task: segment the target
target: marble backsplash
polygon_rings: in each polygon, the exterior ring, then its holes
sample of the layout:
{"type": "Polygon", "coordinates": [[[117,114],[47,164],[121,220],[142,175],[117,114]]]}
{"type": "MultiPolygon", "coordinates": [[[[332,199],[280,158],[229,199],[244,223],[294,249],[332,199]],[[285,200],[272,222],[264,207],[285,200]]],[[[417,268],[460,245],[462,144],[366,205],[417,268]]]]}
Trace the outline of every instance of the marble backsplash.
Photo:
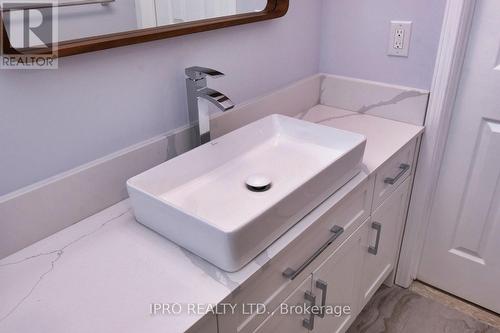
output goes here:
{"type": "Polygon", "coordinates": [[[394,120],[410,123],[416,125],[424,125],[425,116],[429,97],[429,91],[400,86],[384,84],[384,83],[363,80],[346,77],[330,75],[324,75],[322,79],[320,97],[320,104],[350,111],[377,116],[394,120]]]}
{"type": "Polygon", "coordinates": [[[275,113],[292,116],[305,112],[319,104],[339,109],[371,115],[421,126],[424,122],[429,98],[429,91],[407,87],[326,74],[317,74],[286,87],[280,90],[238,106],[229,112],[215,114],[211,122],[212,137],[218,137],[252,122],[275,113]]]}
{"type": "MultiPolygon", "coordinates": [[[[192,127],[186,126],[179,129],[117,152],[103,158],[1,197],[0,198],[0,234],[6,235],[6,239],[0,243],[0,259],[41,239],[59,231],[120,201],[127,197],[125,183],[127,179],[137,174],[191,149],[189,139],[192,127]]],[[[261,118],[275,113],[291,116],[306,112],[320,103],[338,109],[373,115],[418,125],[423,125],[429,96],[429,92],[411,88],[324,74],[316,74],[262,97],[241,104],[231,111],[214,115],[211,122],[213,139],[261,118]]]]}

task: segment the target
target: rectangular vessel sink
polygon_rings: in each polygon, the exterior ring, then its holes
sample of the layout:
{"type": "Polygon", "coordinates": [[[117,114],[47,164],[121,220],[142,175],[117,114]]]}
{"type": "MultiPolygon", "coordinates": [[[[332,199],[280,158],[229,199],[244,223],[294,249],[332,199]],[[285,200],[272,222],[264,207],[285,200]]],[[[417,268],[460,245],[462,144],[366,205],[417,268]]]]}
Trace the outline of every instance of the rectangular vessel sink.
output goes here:
{"type": "Polygon", "coordinates": [[[279,115],[272,115],[250,124],[192,150],[128,180],[127,185],[136,217],[139,222],[226,271],[237,271],[250,261],[286,231],[359,172],[367,138],[362,135],[279,115]],[[253,187],[246,186],[248,182],[256,182],[253,187]]]}

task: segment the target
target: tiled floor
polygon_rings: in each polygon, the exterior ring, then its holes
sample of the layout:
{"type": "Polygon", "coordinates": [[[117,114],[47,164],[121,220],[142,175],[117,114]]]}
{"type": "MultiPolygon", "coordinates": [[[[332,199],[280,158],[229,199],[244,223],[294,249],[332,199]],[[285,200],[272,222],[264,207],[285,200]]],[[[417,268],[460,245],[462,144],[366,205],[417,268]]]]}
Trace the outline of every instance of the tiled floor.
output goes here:
{"type": "Polygon", "coordinates": [[[498,316],[490,314],[493,323],[473,318],[470,314],[474,315],[475,311],[462,311],[460,306],[454,306],[458,303],[463,303],[449,296],[441,299],[431,292],[433,289],[419,285],[408,290],[394,286],[390,288],[383,286],[375,295],[349,329],[347,333],[459,333],[463,332],[470,333],[500,333],[499,329],[489,326],[486,322],[494,325],[498,316]]]}
{"type": "Polygon", "coordinates": [[[461,300],[451,295],[427,285],[417,281],[416,281],[411,285],[410,290],[422,296],[429,298],[470,316],[499,330],[500,330],[500,316],[492,312],[461,300]]]}

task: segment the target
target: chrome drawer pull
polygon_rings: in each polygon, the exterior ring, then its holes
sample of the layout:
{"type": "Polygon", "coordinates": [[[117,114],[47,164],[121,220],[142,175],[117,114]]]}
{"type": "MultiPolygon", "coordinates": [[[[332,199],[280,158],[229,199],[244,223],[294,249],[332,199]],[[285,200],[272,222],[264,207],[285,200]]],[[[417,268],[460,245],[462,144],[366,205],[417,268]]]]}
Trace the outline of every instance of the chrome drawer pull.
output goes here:
{"type": "Polygon", "coordinates": [[[322,291],[321,300],[320,313],[319,311],[318,317],[323,318],[324,318],[325,314],[324,310],[326,305],[326,301],[328,285],[327,283],[321,280],[317,280],[315,284],[316,288],[320,289],[322,291]]]}
{"type": "MultiPolygon", "coordinates": [[[[303,319],[303,327],[304,327],[309,330],[313,330],[314,328],[314,311],[311,311],[310,316],[309,318],[305,319],[303,319]]],[[[304,295],[305,300],[310,302],[313,308],[316,304],[316,296],[309,291],[306,291],[304,295]]]]}
{"type": "Polygon", "coordinates": [[[399,169],[401,170],[396,177],[392,178],[385,178],[384,183],[392,185],[394,185],[405,173],[407,171],[410,169],[410,165],[404,163],[400,165],[399,169]]]}
{"type": "Polygon", "coordinates": [[[293,280],[315,259],[331,244],[344,232],[343,228],[339,226],[335,226],[331,229],[332,235],[325,244],[324,244],[310,257],[297,269],[288,268],[282,273],[284,277],[288,278],[291,280],[293,280]]]}
{"type": "Polygon", "coordinates": [[[381,234],[382,226],[381,224],[377,222],[373,222],[372,224],[372,228],[377,231],[376,239],[376,243],[375,246],[371,246],[367,249],[370,254],[377,255],[379,247],[380,239],[381,234]]]}

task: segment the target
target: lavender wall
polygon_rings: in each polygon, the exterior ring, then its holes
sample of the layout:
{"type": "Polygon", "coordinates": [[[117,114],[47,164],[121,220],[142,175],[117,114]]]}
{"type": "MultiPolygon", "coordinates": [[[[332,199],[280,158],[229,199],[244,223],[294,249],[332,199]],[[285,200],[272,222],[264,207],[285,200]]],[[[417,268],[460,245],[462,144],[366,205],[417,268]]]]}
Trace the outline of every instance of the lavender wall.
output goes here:
{"type": "Polygon", "coordinates": [[[0,196],[181,126],[187,123],[183,68],[193,65],[202,65],[216,68],[229,74],[226,78],[213,81],[209,85],[228,93],[237,104],[319,71],[428,89],[430,87],[445,0],[290,0],[290,11],[284,18],[269,21],[61,59],[59,71],[1,71],[0,76],[0,98],[2,102],[0,113],[0,196]],[[386,55],[390,19],[413,20],[414,27],[409,58],[394,58],[386,55]]]}
{"type": "Polygon", "coordinates": [[[187,123],[183,68],[193,65],[213,67],[226,73],[228,77],[210,82],[211,86],[227,93],[237,103],[263,94],[293,81],[318,72],[321,0],[291,0],[290,11],[284,18],[177,38],[65,58],[60,60],[60,69],[52,71],[1,71],[0,76],[0,98],[2,102],[0,114],[0,191],[1,195],[75,167],[183,125],[187,123]]]}
{"type": "Polygon", "coordinates": [[[324,72],[426,89],[430,88],[441,28],[445,4],[445,0],[324,0],[322,11],[322,26],[320,71],[324,72]],[[413,21],[413,28],[409,58],[400,58],[387,56],[390,20],[406,20],[413,21]]]}

